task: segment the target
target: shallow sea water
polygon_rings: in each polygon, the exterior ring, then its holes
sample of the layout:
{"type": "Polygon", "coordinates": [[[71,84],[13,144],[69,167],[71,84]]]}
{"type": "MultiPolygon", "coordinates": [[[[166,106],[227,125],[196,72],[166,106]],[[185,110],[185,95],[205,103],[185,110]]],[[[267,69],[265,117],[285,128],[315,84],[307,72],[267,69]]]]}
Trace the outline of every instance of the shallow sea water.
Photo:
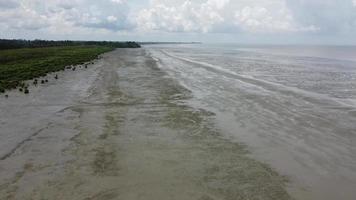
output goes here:
{"type": "Polygon", "coordinates": [[[268,163],[279,172],[291,179],[289,192],[298,199],[356,199],[356,60],[356,47],[304,46],[249,46],[227,45],[202,45],[154,45],[145,47],[158,62],[161,69],[165,71],[172,77],[193,92],[194,98],[189,102],[192,106],[210,111],[216,114],[216,122],[227,138],[244,142],[253,153],[253,157],[268,163]]]}

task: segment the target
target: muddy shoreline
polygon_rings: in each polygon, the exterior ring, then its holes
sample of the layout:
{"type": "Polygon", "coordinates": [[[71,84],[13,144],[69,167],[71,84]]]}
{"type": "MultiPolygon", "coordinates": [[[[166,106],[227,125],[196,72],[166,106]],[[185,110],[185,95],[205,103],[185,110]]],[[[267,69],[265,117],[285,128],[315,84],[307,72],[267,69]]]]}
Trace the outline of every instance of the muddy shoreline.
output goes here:
{"type": "Polygon", "coordinates": [[[105,55],[96,63],[87,70],[65,75],[61,81],[33,91],[30,96],[22,97],[13,92],[11,100],[1,101],[1,114],[2,137],[7,140],[2,140],[1,155],[7,155],[0,162],[0,199],[157,199],[291,199],[286,190],[287,179],[277,173],[268,166],[251,158],[243,145],[224,138],[220,131],[214,124],[214,113],[191,107],[185,103],[192,97],[190,92],[172,79],[158,67],[156,61],[143,49],[118,49],[105,55]],[[25,142],[11,154],[6,153],[22,138],[25,142]]]}

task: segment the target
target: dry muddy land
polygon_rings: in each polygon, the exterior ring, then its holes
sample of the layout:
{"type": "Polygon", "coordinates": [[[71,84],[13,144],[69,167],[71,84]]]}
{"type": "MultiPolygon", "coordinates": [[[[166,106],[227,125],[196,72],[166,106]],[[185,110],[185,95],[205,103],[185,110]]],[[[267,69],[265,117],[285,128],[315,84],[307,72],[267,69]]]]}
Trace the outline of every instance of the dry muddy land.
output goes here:
{"type": "MultiPolygon", "coordinates": [[[[192,86],[168,68],[179,64],[173,62],[189,63],[189,60],[179,59],[160,49],[143,48],[139,49],[119,49],[105,54],[86,69],[61,72],[57,81],[49,74],[49,84],[30,87],[30,94],[26,95],[15,90],[8,92],[9,98],[0,97],[0,199],[33,200],[62,199],[85,200],[166,200],[170,199],[185,200],[266,200],[303,199],[355,199],[356,178],[354,137],[353,130],[354,111],[347,114],[341,108],[326,119],[309,113],[308,105],[296,100],[287,105],[286,98],[271,98],[267,101],[269,93],[262,94],[254,88],[236,84],[240,91],[227,87],[223,90],[231,92],[223,94],[213,86],[224,85],[213,81],[213,75],[207,74],[201,81],[197,78],[202,69],[217,74],[203,66],[197,69],[184,79],[194,78],[192,86]],[[281,135],[262,135],[262,131],[272,133],[268,128],[278,130],[281,135]],[[215,100],[209,97],[211,104],[200,96],[215,93],[215,100]],[[291,117],[284,127],[280,121],[272,121],[278,119],[291,117]],[[220,96],[227,97],[237,94],[236,99],[216,99],[220,96]],[[310,136],[295,134],[297,132],[316,133],[310,136]],[[345,117],[336,125],[329,125],[340,117],[345,117]],[[334,136],[326,133],[339,131],[342,135],[334,136]],[[218,103],[228,111],[214,107],[214,103],[218,103]],[[244,94],[241,89],[248,89],[254,93],[244,94]],[[320,140],[312,140],[325,132],[325,137],[320,136],[320,140]],[[301,137],[309,141],[301,145],[301,137]],[[326,159],[316,156],[322,152],[326,159]],[[278,102],[286,103],[277,109],[278,102]],[[322,148],[329,145],[329,153],[322,148]],[[231,133],[242,134],[234,138],[231,133]],[[239,111],[232,115],[229,110],[239,111]],[[314,166],[303,165],[306,161],[314,166]],[[268,109],[277,111],[268,114],[268,109]],[[266,102],[262,110],[261,101],[266,102]],[[300,149],[293,145],[299,143],[300,149]],[[297,109],[303,104],[303,109],[297,109]]],[[[237,79],[257,85],[252,79],[237,79]]],[[[272,86],[265,86],[262,91],[272,90],[272,86]]],[[[235,77],[223,73],[228,79],[235,77]]],[[[283,88],[281,94],[289,95],[283,88]]]]}

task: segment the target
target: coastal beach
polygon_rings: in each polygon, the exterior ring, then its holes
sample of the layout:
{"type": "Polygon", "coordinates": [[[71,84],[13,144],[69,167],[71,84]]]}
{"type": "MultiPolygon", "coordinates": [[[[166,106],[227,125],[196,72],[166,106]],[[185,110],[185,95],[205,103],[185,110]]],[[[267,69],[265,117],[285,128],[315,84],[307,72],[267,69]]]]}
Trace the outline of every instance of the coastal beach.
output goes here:
{"type": "Polygon", "coordinates": [[[0,200],[356,200],[356,0],[272,0],[49,0],[0,0],[0,200]]]}
{"type": "Polygon", "coordinates": [[[0,138],[0,199],[192,199],[314,199],[353,199],[356,185],[355,152],[355,115],[353,82],[355,76],[354,61],[262,53],[258,51],[247,51],[230,47],[176,44],[172,45],[148,45],[140,49],[117,49],[102,55],[86,68],[78,66],[76,71],[68,70],[57,73],[60,79],[54,79],[52,74],[47,75],[49,83],[30,87],[30,94],[23,94],[14,89],[0,96],[0,138]],[[333,85],[328,85],[329,79],[333,79],[333,85]],[[321,86],[314,80],[323,81],[321,86]]]}
{"type": "Polygon", "coordinates": [[[244,145],[237,142],[233,142],[224,137],[213,121],[215,114],[202,109],[191,108],[186,102],[192,98],[192,93],[163,71],[145,49],[119,49],[104,55],[86,70],[69,71],[63,72],[57,82],[50,80],[51,84],[30,88],[32,92],[27,96],[16,91],[10,92],[8,100],[1,96],[1,146],[0,199],[188,199],[291,199],[284,187],[288,180],[277,173],[267,165],[250,158],[244,145]]]}

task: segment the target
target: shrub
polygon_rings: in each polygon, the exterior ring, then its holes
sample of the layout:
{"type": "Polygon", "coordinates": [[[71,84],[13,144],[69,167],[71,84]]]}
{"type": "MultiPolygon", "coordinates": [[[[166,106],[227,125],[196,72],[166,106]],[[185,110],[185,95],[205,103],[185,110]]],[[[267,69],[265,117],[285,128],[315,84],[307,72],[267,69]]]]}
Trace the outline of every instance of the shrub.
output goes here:
{"type": "Polygon", "coordinates": [[[23,82],[20,82],[18,85],[21,87],[25,87],[27,85],[23,82]]]}
{"type": "MultiPolygon", "coordinates": [[[[2,90],[18,88],[19,86],[23,87],[26,85],[21,81],[29,80],[46,76],[49,73],[59,71],[66,69],[71,69],[76,65],[87,62],[94,59],[98,55],[114,49],[113,47],[103,46],[73,46],[67,47],[62,47],[34,48],[23,49],[1,50],[0,53],[0,87],[2,90]]],[[[32,82],[36,85],[40,80],[32,82]]]]}

